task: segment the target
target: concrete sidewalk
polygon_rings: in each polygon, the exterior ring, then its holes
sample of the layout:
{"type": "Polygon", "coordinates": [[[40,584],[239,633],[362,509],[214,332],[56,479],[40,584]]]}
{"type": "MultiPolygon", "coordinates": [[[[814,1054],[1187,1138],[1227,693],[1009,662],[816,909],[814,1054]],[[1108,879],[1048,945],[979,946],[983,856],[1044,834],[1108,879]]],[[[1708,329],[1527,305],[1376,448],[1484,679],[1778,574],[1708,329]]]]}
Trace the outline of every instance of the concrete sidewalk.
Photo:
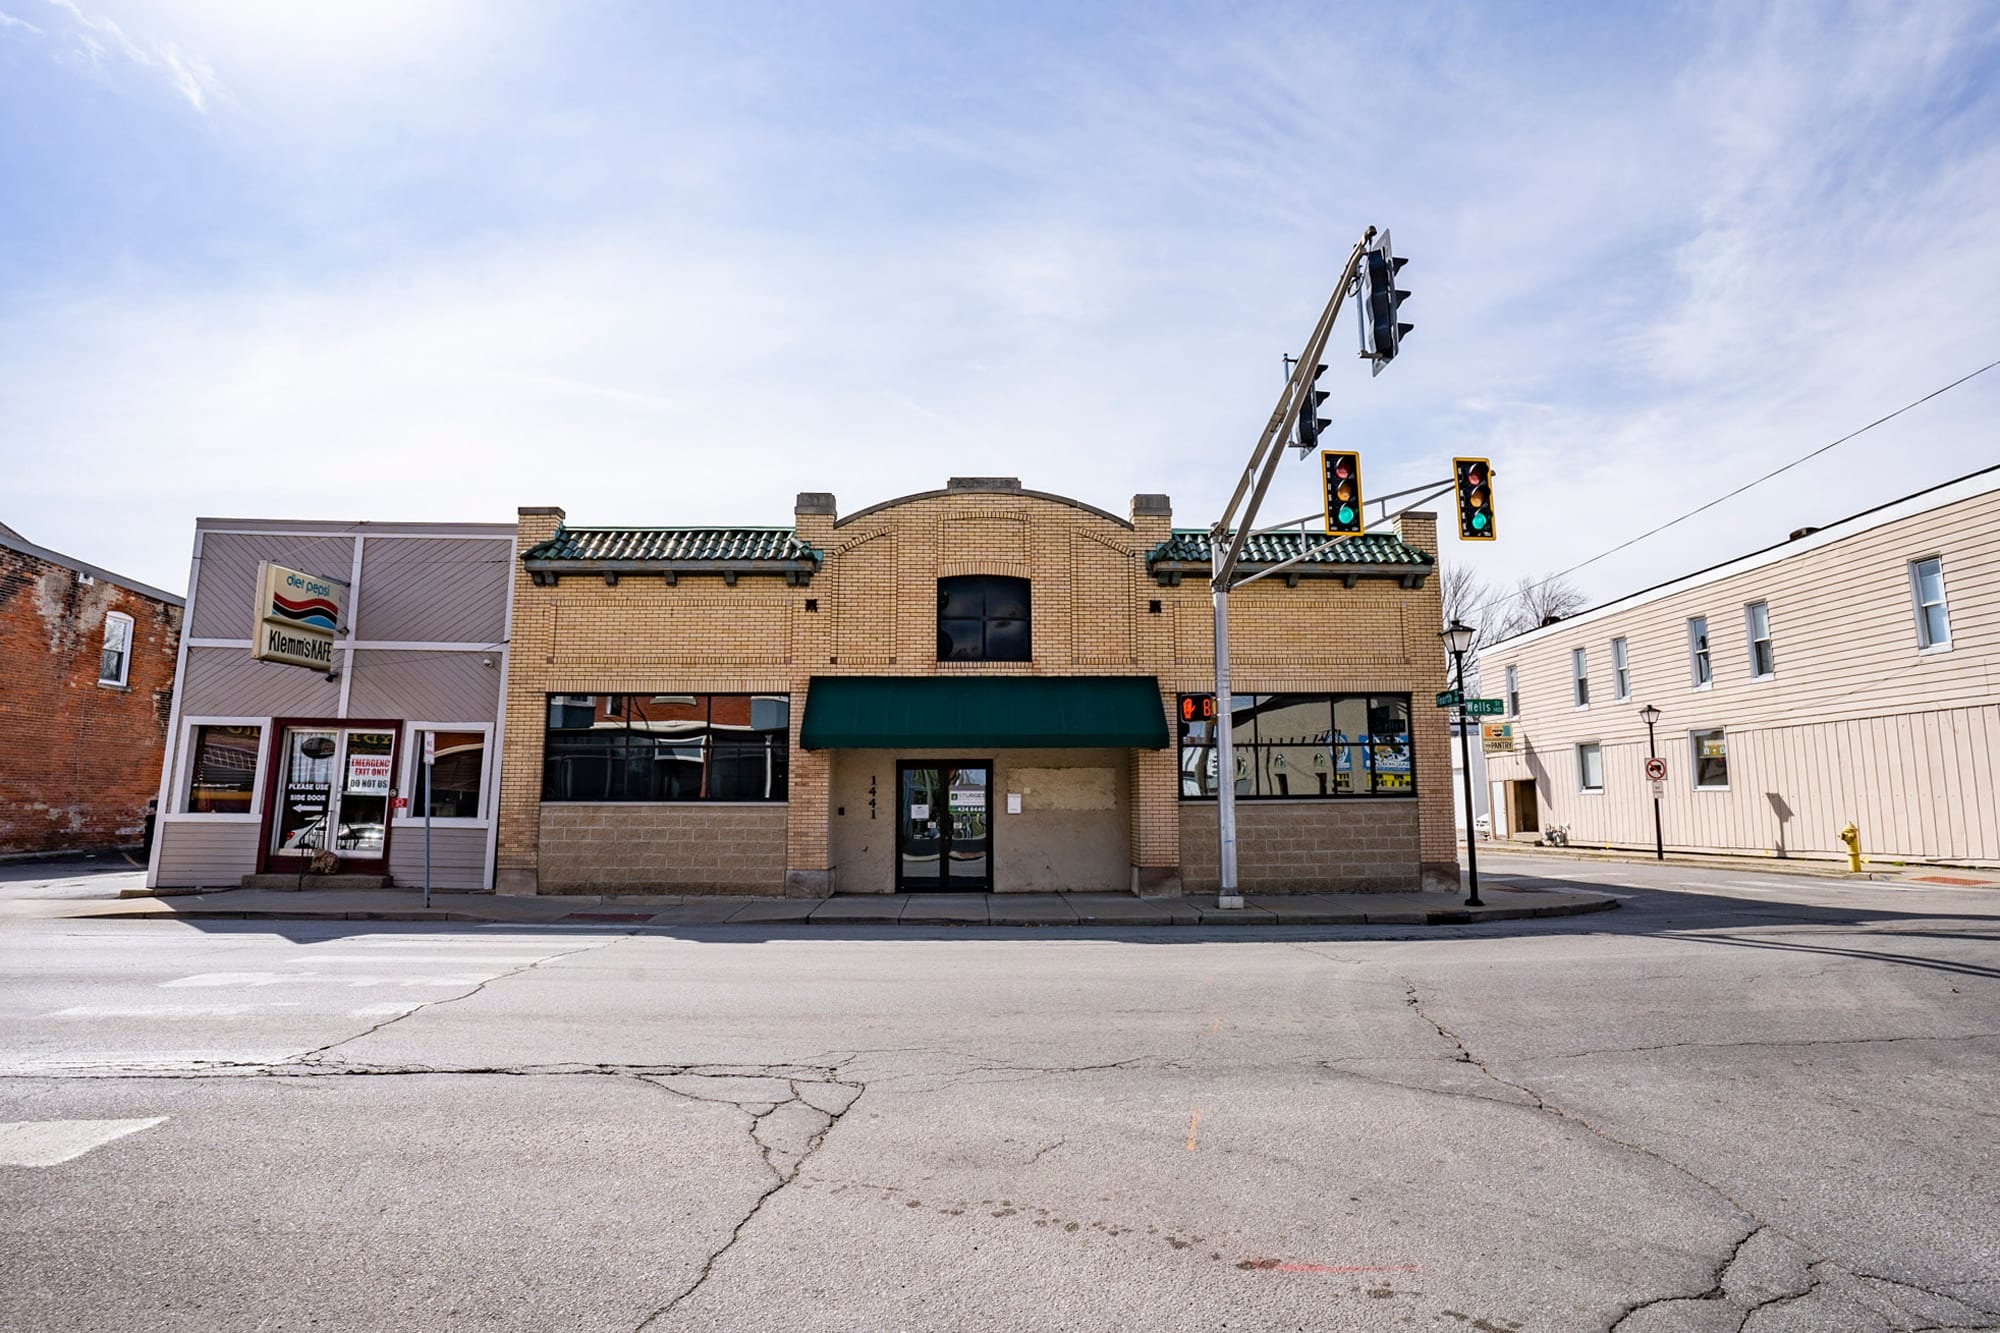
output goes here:
{"type": "Polygon", "coordinates": [[[227,890],[198,894],[65,903],[51,915],[66,919],[176,919],[365,920],[671,927],[737,924],[804,926],[870,924],[1000,926],[1440,925],[1571,915],[1614,908],[1618,901],[1609,895],[1584,891],[1487,888],[1481,908],[1466,908],[1462,895],[1445,893],[1284,895],[1250,896],[1242,910],[1221,911],[1209,898],[1146,899],[1120,894],[906,894],[803,899],[720,896],[526,897],[433,893],[431,909],[423,908],[421,892],[406,890],[227,890]]]}

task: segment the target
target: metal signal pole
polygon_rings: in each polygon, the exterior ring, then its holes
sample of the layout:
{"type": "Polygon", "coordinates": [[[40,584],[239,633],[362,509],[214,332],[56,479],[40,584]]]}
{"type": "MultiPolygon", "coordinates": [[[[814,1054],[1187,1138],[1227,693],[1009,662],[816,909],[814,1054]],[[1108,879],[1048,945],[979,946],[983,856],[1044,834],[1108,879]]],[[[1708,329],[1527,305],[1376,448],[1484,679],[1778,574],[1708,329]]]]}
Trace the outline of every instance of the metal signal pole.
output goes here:
{"type": "Polygon", "coordinates": [[[1291,426],[1310,394],[1331,329],[1376,229],[1370,226],[1355,245],[1298,361],[1294,363],[1277,407],[1264,428],[1222,514],[1210,531],[1214,619],[1219,878],[1217,904],[1222,910],[1244,907],[1238,878],[1235,776],[1228,643],[1228,594],[1247,540],[1253,535],[1256,517],[1283,453],[1291,426]]]}

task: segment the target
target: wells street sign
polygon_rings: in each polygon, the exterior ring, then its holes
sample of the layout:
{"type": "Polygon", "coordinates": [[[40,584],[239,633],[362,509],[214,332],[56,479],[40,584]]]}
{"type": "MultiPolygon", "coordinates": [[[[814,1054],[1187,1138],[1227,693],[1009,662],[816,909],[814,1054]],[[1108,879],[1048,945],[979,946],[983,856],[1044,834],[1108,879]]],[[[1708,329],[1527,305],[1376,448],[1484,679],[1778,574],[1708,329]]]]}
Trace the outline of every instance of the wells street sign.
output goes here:
{"type": "Polygon", "coordinates": [[[1436,694],[1435,700],[1436,706],[1442,708],[1456,706],[1461,700],[1461,693],[1456,690],[1446,690],[1436,694]]]}
{"type": "Polygon", "coordinates": [[[1503,701],[1497,699],[1473,698],[1464,701],[1465,712],[1471,716],[1500,716],[1504,711],[1503,701]]]}

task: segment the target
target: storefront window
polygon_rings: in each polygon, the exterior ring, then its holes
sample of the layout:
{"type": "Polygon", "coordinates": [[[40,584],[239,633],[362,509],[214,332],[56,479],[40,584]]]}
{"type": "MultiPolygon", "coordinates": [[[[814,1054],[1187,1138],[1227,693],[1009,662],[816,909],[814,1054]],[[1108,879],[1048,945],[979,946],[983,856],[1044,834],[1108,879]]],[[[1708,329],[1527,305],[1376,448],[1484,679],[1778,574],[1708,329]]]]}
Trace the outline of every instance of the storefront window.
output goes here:
{"type": "MultiPolygon", "coordinates": [[[[429,775],[429,813],[436,818],[479,818],[486,744],[484,732],[435,731],[435,760],[429,775]]],[[[411,811],[420,817],[424,812],[423,733],[419,732],[413,739],[415,763],[411,811]]]]}
{"type": "Polygon", "coordinates": [[[789,753],[789,697],[783,694],[745,695],[662,694],[658,695],[550,695],[542,799],[549,801],[661,802],[694,801],[785,801],[789,753]]]}
{"type": "Polygon", "coordinates": [[[194,727],[185,808],[188,813],[251,813],[261,727],[203,725],[194,727]]]}
{"type": "MultiPolygon", "coordinates": [[[[1242,799],[1312,799],[1351,796],[1401,796],[1414,794],[1414,769],[1407,695],[1270,694],[1233,696],[1231,706],[1235,792],[1242,799]]],[[[1182,799],[1208,799],[1217,795],[1221,779],[1213,724],[1199,719],[1196,710],[1182,708],[1179,755],[1182,799]]]]}

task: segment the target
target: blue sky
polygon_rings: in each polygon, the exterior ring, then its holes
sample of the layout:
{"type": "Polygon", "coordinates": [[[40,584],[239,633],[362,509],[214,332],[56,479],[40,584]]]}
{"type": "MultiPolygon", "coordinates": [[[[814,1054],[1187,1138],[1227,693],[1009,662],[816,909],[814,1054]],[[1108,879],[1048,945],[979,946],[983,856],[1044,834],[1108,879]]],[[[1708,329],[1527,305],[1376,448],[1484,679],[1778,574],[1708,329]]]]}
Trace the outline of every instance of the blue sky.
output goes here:
{"type": "MultiPolygon", "coordinates": [[[[1445,475],[1455,452],[1493,457],[1503,540],[1444,549],[1497,581],[1574,563],[2000,356],[2000,5],[1286,6],[466,4],[0,0],[0,519],[41,543],[178,590],[196,515],[510,520],[517,504],[564,504],[575,523],[787,523],[796,490],[834,490],[844,511],[966,474],[1006,474],[1122,512],[1133,491],[1168,491],[1182,526],[1208,524],[1281,390],[1281,354],[1301,344],[1356,234],[1385,225],[1411,260],[1406,356],[1372,380],[1337,332],[1329,414],[1377,493],[1445,475]]],[[[1597,600],[2000,460],[2000,370],[1806,466],[1577,576],[1597,600]]],[[[1288,464],[1266,516],[1313,508],[1314,468],[1288,464]]]]}

